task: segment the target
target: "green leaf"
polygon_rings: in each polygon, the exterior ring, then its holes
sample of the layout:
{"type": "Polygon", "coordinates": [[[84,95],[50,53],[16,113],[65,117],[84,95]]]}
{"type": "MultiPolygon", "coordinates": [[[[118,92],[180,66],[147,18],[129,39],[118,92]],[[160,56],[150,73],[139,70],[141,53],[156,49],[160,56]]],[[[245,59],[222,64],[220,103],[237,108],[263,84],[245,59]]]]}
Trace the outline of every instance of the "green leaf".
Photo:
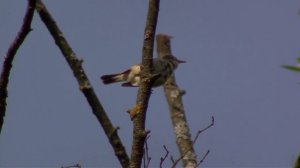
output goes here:
{"type": "Polygon", "coordinates": [[[300,166],[300,155],[299,155],[294,164],[294,168],[299,168],[300,166]]]}
{"type": "Polygon", "coordinates": [[[293,71],[298,72],[300,72],[300,67],[287,65],[282,65],[283,68],[293,71]]]}
{"type": "Polygon", "coordinates": [[[298,59],[297,57],[297,60],[300,64],[300,56],[298,59]]]}

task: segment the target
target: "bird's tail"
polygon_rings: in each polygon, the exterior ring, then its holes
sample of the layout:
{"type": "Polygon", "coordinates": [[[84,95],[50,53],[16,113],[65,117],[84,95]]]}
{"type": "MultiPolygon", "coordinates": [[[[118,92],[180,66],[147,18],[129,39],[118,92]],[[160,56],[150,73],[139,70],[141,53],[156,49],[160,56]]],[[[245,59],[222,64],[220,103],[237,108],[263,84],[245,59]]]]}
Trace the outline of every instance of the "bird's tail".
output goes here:
{"type": "Polygon", "coordinates": [[[121,73],[113,74],[105,75],[101,76],[101,78],[104,84],[109,84],[119,82],[126,81],[130,72],[130,69],[127,70],[121,73]]]}
{"type": "Polygon", "coordinates": [[[101,76],[101,78],[104,84],[109,84],[119,82],[124,81],[124,73],[117,73],[119,74],[115,74],[105,75],[101,76]]]}

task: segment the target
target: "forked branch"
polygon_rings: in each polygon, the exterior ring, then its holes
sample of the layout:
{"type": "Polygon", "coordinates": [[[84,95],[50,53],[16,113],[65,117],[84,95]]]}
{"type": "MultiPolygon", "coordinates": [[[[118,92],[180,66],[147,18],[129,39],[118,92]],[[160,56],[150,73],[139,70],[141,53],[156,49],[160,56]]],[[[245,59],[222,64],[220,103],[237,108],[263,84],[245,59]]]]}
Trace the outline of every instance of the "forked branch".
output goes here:
{"type": "Polygon", "coordinates": [[[164,144],[163,147],[166,152],[166,153],[163,158],[162,156],[160,159],[160,168],[164,167],[163,166],[163,162],[164,163],[169,154],[169,152],[166,146],[164,144]]]}

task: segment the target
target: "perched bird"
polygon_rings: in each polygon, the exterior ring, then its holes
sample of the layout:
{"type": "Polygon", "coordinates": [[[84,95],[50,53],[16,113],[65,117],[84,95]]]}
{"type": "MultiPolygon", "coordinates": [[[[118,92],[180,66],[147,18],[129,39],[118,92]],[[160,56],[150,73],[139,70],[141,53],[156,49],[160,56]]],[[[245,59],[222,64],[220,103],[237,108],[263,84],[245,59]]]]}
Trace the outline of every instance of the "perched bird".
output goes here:
{"type": "MultiPolygon", "coordinates": [[[[178,60],[175,56],[171,55],[165,55],[165,56],[153,59],[153,67],[152,76],[154,76],[154,80],[152,84],[152,87],[157,87],[163,85],[167,80],[173,73],[174,71],[180,63],[185,63],[185,61],[178,60]]],[[[115,74],[105,75],[101,76],[101,78],[104,84],[109,84],[119,82],[124,82],[121,86],[128,87],[136,87],[140,85],[141,77],[141,70],[142,66],[141,64],[137,64],[132,66],[127,70],[123,72],[115,74]]]]}

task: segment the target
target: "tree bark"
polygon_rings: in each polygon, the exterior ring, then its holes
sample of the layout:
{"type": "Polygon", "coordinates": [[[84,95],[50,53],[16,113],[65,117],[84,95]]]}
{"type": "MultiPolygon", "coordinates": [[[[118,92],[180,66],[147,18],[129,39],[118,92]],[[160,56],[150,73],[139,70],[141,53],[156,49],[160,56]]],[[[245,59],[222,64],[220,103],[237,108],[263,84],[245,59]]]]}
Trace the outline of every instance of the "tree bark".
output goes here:
{"type": "MultiPolygon", "coordinates": [[[[186,117],[184,109],[184,106],[182,102],[182,97],[186,91],[181,90],[176,83],[175,77],[174,73],[164,85],[165,96],[167,100],[169,107],[170,115],[172,122],[177,144],[182,160],[183,167],[188,168],[197,167],[197,162],[196,155],[193,146],[193,141],[191,140],[191,136],[186,117]]],[[[172,55],[171,48],[171,41],[170,43],[171,36],[163,34],[158,34],[156,38],[157,42],[157,52],[159,57],[163,57],[170,54],[172,55]]]]}
{"type": "Polygon", "coordinates": [[[112,146],[117,157],[123,168],[129,167],[129,158],[123,145],[117,133],[118,127],[114,127],[107,115],[104,109],[94,91],[90,83],[86,74],[83,69],[82,64],[83,61],[78,59],[76,55],[68,43],[63,34],[50,14],[41,0],[37,0],[36,10],[37,10],[39,14],[41,19],[44,23],[48,29],[62,53],[70,67],[74,75],[77,80],[80,89],[86,98],[91,108],[93,113],[96,117],[101,125],[109,141],[112,146]]]}
{"type": "Polygon", "coordinates": [[[134,113],[132,118],[133,122],[133,136],[132,149],[130,165],[131,168],[140,168],[141,166],[143,156],[144,152],[143,149],[147,133],[145,129],[146,115],[148,104],[150,98],[151,90],[151,74],[152,68],[153,48],[156,28],[160,1],[158,0],[149,0],[149,4],[147,17],[145,29],[144,34],[143,53],[142,58],[142,72],[141,84],[137,94],[137,98],[135,107],[131,111],[134,113]]]}
{"type": "Polygon", "coordinates": [[[23,22],[22,26],[15,39],[10,46],[6,54],[5,59],[3,63],[0,79],[0,134],[3,126],[6,109],[6,99],[8,95],[7,88],[9,81],[9,77],[12,66],[12,63],[19,48],[22,44],[24,41],[26,37],[32,29],[31,28],[31,24],[33,17],[35,8],[36,0],[28,0],[27,10],[23,20],[23,22]]]}

